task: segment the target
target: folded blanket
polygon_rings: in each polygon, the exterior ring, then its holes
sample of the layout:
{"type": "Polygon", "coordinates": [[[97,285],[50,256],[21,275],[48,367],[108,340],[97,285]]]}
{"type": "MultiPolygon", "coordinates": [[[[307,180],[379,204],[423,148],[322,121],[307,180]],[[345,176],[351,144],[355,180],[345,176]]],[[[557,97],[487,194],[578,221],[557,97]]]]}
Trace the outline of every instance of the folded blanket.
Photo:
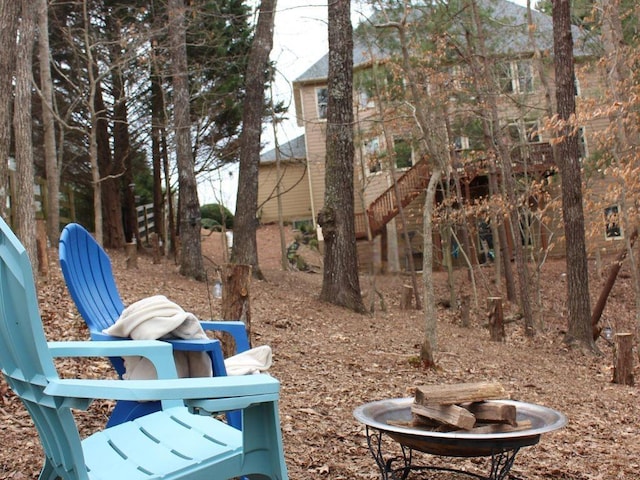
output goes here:
{"type": "Polygon", "coordinates": [[[272,362],[272,351],[269,345],[258,346],[225,359],[225,367],[228,375],[242,375],[259,373],[268,370],[272,362]]]}
{"type": "MultiPolygon", "coordinates": [[[[151,340],[172,338],[191,339],[206,339],[207,337],[196,316],[183,310],[180,306],[170,301],[164,295],[156,295],[137,301],[125,309],[115,323],[103,332],[113,336],[141,340],[151,340]]],[[[178,377],[212,377],[211,359],[206,352],[195,352],[179,351],[174,353],[178,377]]],[[[148,359],[137,356],[132,356],[124,358],[126,371],[124,378],[131,379],[151,379],[158,378],[152,363],[148,359]]]]}

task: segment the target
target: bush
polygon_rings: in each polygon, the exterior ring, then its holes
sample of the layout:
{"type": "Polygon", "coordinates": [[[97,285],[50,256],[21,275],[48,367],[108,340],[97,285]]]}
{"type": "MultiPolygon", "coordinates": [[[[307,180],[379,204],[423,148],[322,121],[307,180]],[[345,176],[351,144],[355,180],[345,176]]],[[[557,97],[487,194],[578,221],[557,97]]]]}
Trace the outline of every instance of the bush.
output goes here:
{"type": "Polygon", "coordinates": [[[202,218],[201,224],[204,229],[216,231],[221,231],[222,229],[219,223],[216,221],[210,218],[202,218]]]}
{"type": "Polygon", "coordinates": [[[224,224],[225,228],[230,230],[233,229],[234,217],[232,213],[225,207],[219,204],[207,204],[200,207],[203,228],[212,228],[205,225],[217,225],[219,226],[223,224],[223,216],[224,218],[224,224]]]}

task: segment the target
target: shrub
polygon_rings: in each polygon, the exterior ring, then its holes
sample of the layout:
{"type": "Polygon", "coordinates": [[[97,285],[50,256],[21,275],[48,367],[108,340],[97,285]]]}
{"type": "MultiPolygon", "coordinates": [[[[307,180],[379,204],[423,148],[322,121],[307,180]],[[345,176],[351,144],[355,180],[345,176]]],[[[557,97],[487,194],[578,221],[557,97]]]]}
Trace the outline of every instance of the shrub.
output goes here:
{"type": "Polygon", "coordinates": [[[200,207],[200,209],[202,220],[202,224],[204,228],[209,228],[205,226],[207,224],[212,225],[206,220],[210,220],[219,226],[223,224],[223,216],[224,218],[224,225],[226,229],[233,229],[234,217],[232,213],[225,207],[219,204],[207,204],[200,207]]]}

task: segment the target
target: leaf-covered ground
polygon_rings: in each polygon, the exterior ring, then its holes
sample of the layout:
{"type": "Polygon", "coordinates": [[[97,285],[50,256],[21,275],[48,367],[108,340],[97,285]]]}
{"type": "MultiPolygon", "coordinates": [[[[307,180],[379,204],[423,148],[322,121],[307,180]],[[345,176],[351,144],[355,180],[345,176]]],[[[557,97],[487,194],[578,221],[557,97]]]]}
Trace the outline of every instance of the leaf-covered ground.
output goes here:
{"type": "MultiPolygon", "coordinates": [[[[253,345],[270,344],[275,354],[271,373],[281,381],[281,424],[290,479],[377,479],[381,476],[368,449],[364,428],[351,414],[358,405],[375,400],[410,396],[411,387],[422,384],[486,381],[500,381],[515,399],[549,406],[566,414],[570,421],[565,428],[542,436],[540,444],[520,450],[511,474],[520,479],[640,479],[639,388],[612,384],[612,347],[602,340],[597,341],[602,354],[595,356],[564,346],[563,337],[566,319],[566,280],[563,260],[550,260],[544,266],[540,292],[542,329],[533,339],[524,338],[521,320],[508,323],[505,343],[490,342],[486,327],[486,298],[498,292],[486,289],[493,275],[489,267],[482,268],[477,277],[478,302],[469,328],[462,328],[457,310],[439,306],[437,371],[424,371],[414,366],[423,334],[423,314],[415,310],[400,310],[400,292],[408,276],[376,276],[376,311],[370,316],[359,315],[319,301],[321,274],[279,271],[279,232],[272,225],[259,229],[259,258],[267,281],[253,281],[250,287],[253,345]]],[[[220,309],[219,301],[209,296],[210,285],[179,277],[176,265],[168,259],[155,266],[149,257],[139,257],[137,270],[127,270],[123,253],[109,251],[124,304],[155,294],[163,294],[203,319],[216,317],[220,309]]],[[[2,379],[0,383],[0,422],[1,428],[0,479],[35,479],[43,460],[37,435],[27,414],[2,379]]],[[[87,332],[68,296],[52,252],[50,278],[39,283],[40,309],[49,340],[87,339],[87,332]]],[[[630,276],[623,269],[605,311],[604,319],[618,331],[634,331],[634,303],[630,276]]],[[[487,474],[488,459],[440,458],[416,453],[415,463],[452,467],[487,474]]],[[[111,376],[108,363],[82,360],[62,362],[59,367],[65,376],[111,376]]],[[[100,428],[107,419],[110,402],[95,402],[88,412],[77,413],[83,435],[100,428]]],[[[209,267],[223,262],[218,234],[203,235],[203,247],[209,267]]],[[[601,271],[591,262],[591,290],[594,304],[603,282],[604,262],[601,271]]],[[[464,478],[454,474],[436,475],[414,472],[409,479],[443,479],[464,478]]],[[[439,300],[447,298],[445,273],[435,274],[439,300]]],[[[456,273],[456,284],[460,291],[472,292],[466,272],[456,273]]],[[[371,278],[363,276],[360,283],[366,299],[371,295],[371,278]]],[[[320,257],[308,254],[309,262],[319,264],[320,257]]],[[[505,314],[512,317],[512,309],[505,305],[505,314]]],[[[636,367],[634,374],[639,382],[640,370],[636,367]]],[[[384,444],[391,452],[395,444],[384,444]]]]}

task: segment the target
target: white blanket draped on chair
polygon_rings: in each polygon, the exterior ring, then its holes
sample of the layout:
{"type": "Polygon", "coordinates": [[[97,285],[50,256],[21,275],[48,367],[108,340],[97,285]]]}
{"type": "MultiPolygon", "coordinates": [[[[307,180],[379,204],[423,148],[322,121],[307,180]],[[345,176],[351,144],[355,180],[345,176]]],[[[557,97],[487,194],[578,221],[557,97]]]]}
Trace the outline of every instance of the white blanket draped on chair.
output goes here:
{"type": "MultiPolygon", "coordinates": [[[[162,295],[155,295],[135,302],[125,309],[114,325],[103,331],[108,335],[139,340],[159,340],[172,338],[189,339],[206,339],[207,337],[197,317],[162,295]]],[[[269,346],[263,345],[235,355],[225,360],[225,366],[228,375],[243,375],[266,371],[272,364],[272,352],[269,346]]],[[[174,355],[178,377],[207,377],[212,375],[211,361],[206,352],[175,351],[174,355]]],[[[126,372],[123,378],[132,379],[145,379],[156,378],[155,368],[147,359],[140,357],[125,357],[126,372]]]]}

